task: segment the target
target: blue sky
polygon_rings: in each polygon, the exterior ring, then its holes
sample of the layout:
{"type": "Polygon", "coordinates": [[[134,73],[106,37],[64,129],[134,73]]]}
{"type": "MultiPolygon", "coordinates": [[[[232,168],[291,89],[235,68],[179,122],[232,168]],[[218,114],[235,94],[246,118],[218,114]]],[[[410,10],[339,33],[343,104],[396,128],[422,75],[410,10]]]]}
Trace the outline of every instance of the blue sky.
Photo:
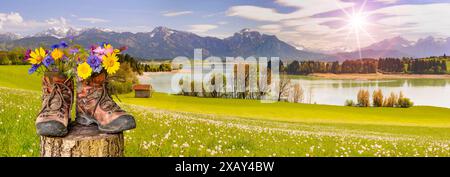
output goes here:
{"type": "Polygon", "coordinates": [[[364,46],[383,39],[400,35],[411,40],[429,36],[442,37],[450,37],[450,0],[367,0],[365,4],[363,0],[127,0],[72,0],[68,1],[54,0],[1,0],[0,5],[0,32],[13,32],[25,35],[29,35],[53,27],[62,27],[85,28],[94,27],[105,28],[117,31],[146,32],[150,31],[157,26],[166,26],[174,29],[193,32],[200,35],[207,36],[226,37],[243,28],[250,28],[264,33],[276,35],[283,40],[300,48],[305,48],[313,50],[349,50],[364,46]]]}

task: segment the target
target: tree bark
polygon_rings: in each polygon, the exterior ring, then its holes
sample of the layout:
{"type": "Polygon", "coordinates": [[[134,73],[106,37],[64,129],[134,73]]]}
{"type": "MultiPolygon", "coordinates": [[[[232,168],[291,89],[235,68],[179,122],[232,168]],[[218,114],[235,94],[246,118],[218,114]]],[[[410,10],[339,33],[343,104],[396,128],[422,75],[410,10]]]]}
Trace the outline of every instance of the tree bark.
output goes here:
{"type": "Polygon", "coordinates": [[[107,134],[99,132],[96,126],[84,126],[77,124],[69,126],[69,132],[67,136],[63,137],[49,137],[41,136],[40,141],[40,153],[41,157],[123,157],[124,147],[124,139],[122,133],[114,134],[107,134]]]}

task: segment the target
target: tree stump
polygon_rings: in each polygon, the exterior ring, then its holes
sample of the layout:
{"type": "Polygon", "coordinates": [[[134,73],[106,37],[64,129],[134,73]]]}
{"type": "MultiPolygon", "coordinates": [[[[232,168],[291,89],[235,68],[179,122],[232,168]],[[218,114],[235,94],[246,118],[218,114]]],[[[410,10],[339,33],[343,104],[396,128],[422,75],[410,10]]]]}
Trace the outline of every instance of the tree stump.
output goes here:
{"type": "Polygon", "coordinates": [[[40,153],[41,157],[123,157],[124,147],[124,139],[122,133],[114,134],[108,134],[100,132],[97,128],[97,126],[85,126],[77,124],[71,124],[69,128],[69,132],[67,136],[63,137],[49,137],[41,136],[40,141],[40,153]]]}

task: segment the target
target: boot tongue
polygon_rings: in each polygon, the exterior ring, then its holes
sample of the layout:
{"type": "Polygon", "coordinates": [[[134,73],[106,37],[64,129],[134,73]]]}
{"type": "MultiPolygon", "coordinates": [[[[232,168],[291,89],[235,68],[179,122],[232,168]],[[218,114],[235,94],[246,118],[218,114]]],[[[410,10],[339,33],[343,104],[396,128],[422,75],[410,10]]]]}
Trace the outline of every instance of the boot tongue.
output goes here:
{"type": "Polygon", "coordinates": [[[104,83],[106,79],[106,75],[103,73],[99,74],[99,75],[92,78],[92,83],[98,84],[102,84],[104,83]]]}
{"type": "Polygon", "coordinates": [[[48,78],[51,84],[52,83],[64,83],[67,79],[68,78],[61,73],[55,72],[48,72],[44,74],[48,77],[48,78]]]}
{"type": "Polygon", "coordinates": [[[64,83],[66,80],[66,78],[62,77],[53,77],[52,79],[54,83],[64,83]]]}

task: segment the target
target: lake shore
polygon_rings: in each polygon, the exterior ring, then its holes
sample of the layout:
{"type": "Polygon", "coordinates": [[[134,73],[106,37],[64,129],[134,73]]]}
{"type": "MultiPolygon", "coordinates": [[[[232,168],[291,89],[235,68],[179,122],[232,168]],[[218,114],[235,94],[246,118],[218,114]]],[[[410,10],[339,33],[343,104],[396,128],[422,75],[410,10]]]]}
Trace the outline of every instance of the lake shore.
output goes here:
{"type": "Polygon", "coordinates": [[[450,79],[450,75],[448,74],[437,75],[431,74],[384,74],[380,73],[368,74],[342,74],[322,73],[315,73],[308,75],[308,76],[320,78],[333,79],[357,80],[373,80],[394,79],[450,79]]]}

